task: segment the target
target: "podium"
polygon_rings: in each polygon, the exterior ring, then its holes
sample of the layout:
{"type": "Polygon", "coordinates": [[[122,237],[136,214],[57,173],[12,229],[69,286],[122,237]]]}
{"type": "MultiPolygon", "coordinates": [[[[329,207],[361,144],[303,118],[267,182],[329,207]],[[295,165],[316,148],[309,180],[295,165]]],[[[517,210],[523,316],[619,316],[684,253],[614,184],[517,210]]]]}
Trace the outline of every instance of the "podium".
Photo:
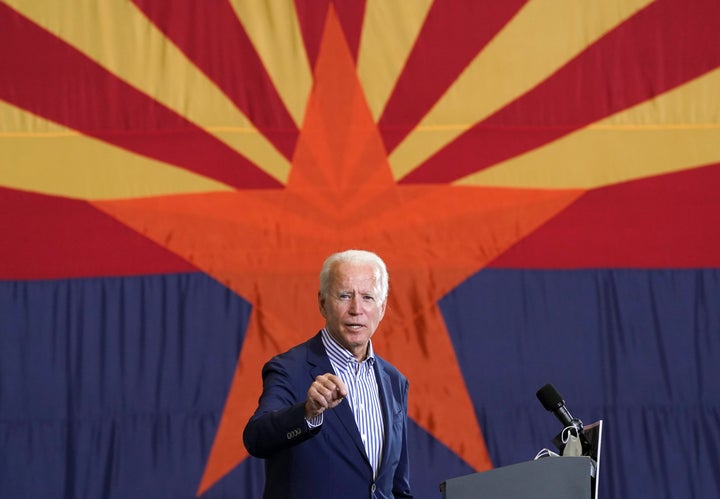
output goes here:
{"type": "Polygon", "coordinates": [[[446,480],[440,486],[443,499],[542,499],[546,498],[559,499],[590,499],[594,497],[593,489],[596,472],[596,462],[589,457],[581,456],[576,457],[559,456],[547,457],[498,468],[484,472],[467,475],[446,480]]]}

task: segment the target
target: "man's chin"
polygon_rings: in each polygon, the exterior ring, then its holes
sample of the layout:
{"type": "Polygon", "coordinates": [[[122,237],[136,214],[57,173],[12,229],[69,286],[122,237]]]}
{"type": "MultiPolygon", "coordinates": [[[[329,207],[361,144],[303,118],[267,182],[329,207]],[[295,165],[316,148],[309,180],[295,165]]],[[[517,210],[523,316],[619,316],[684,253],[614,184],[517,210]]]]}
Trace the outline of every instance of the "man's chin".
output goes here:
{"type": "Polygon", "coordinates": [[[343,343],[346,348],[351,349],[355,349],[367,346],[368,340],[367,336],[361,332],[356,333],[350,332],[346,332],[343,336],[343,343]]]}
{"type": "Polygon", "coordinates": [[[361,346],[367,343],[368,338],[364,333],[364,331],[360,331],[356,332],[352,331],[346,331],[344,335],[345,341],[350,345],[356,346],[361,346]]]}

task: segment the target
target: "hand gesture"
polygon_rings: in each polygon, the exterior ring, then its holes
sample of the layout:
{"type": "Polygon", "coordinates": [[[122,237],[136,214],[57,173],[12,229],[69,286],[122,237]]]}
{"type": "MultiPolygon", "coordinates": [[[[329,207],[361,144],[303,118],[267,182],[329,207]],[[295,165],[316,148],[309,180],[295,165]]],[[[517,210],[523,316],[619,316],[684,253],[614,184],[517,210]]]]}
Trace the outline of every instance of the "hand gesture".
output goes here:
{"type": "Polygon", "coordinates": [[[305,417],[309,420],[321,414],[327,409],[331,409],[339,405],[348,394],[348,390],[342,379],[335,375],[330,373],[326,373],[317,377],[308,390],[305,405],[305,417]]]}

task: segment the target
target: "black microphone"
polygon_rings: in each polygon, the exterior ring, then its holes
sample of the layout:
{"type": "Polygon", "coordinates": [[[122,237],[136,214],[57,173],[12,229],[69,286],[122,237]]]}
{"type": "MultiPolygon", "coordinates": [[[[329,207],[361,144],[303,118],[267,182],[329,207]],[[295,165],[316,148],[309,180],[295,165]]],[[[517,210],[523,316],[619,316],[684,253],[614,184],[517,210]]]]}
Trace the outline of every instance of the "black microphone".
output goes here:
{"type": "Polygon", "coordinates": [[[578,431],[582,431],[583,428],[582,423],[579,419],[572,417],[565,405],[565,401],[552,384],[546,384],[537,391],[536,395],[546,410],[551,412],[557,417],[564,427],[572,426],[578,429],[578,431]]]}
{"type": "MultiPolygon", "coordinates": [[[[581,420],[572,416],[566,407],[563,398],[558,392],[552,384],[546,384],[535,393],[537,397],[543,405],[545,409],[553,413],[560,421],[563,425],[563,428],[571,427],[575,428],[582,447],[583,455],[589,455],[590,449],[590,444],[583,430],[583,424],[581,420]]],[[[563,431],[552,440],[561,452],[563,448],[562,438],[563,431]]]]}

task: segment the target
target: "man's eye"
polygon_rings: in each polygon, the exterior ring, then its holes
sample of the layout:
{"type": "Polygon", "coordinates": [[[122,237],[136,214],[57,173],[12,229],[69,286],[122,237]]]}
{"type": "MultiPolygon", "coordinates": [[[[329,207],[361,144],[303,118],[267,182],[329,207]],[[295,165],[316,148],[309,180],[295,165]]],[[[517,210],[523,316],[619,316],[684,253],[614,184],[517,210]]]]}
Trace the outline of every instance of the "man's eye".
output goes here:
{"type": "Polygon", "coordinates": [[[342,300],[346,300],[350,298],[350,295],[348,294],[339,294],[338,297],[342,300]]]}

